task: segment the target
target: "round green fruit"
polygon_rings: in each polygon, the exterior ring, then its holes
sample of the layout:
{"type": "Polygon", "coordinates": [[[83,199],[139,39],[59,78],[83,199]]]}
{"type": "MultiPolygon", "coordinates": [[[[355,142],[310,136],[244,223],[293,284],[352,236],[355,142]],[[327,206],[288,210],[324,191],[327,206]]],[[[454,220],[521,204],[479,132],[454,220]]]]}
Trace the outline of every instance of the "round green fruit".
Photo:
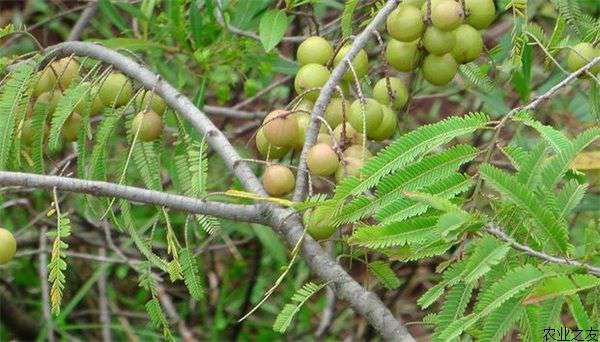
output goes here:
{"type": "Polygon", "coordinates": [[[446,54],[441,56],[429,55],[424,60],[422,68],[423,77],[431,84],[439,86],[447,84],[453,79],[457,72],[458,66],[452,55],[446,54]]]}
{"type": "Polygon", "coordinates": [[[377,129],[369,135],[369,139],[370,138],[376,141],[382,141],[391,137],[395,133],[397,126],[397,118],[396,114],[392,109],[387,106],[382,106],[383,118],[381,123],[377,129]]]}
{"type": "Polygon", "coordinates": [[[308,168],[313,174],[321,176],[325,176],[332,175],[336,171],[339,164],[339,159],[335,151],[328,144],[320,143],[311,147],[308,153],[307,160],[307,164],[308,168]]]}
{"type": "Polygon", "coordinates": [[[346,144],[348,143],[353,144],[363,145],[363,138],[364,138],[363,134],[358,132],[353,128],[349,122],[338,125],[334,130],[333,135],[334,133],[334,138],[337,143],[342,144],[342,143],[346,144]],[[345,130],[344,141],[342,142],[342,135],[345,130]]]}
{"type": "Polygon", "coordinates": [[[355,100],[350,107],[348,117],[348,121],[357,132],[363,133],[366,129],[367,136],[379,126],[382,120],[383,115],[380,103],[373,99],[366,98],[363,105],[360,99],[355,100]]]}
{"type": "Polygon", "coordinates": [[[414,6],[400,4],[388,17],[386,23],[387,30],[391,37],[399,41],[406,42],[411,42],[421,37],[425,29],[425,24],[423,21],[423,16],[421,10],[414,6]]]}
{"type": "Polygon", "coordinates": [[[283,165],[271,165],[266,168],[263,177],[262,182],[264,187],[266,191],[270,196],[277,197],[283,196],[288,194],[294,189],[295,183],[295,179],[293,174],[291,170],[287,167],[283,165]]]}
{"type": "Polygon", "coordinates": [[[410,42],[401,42],[391,38],[386,47],[386,61],[395,69],[402,72],[409,72],[415,69],[417,66],[421,57],[421,53],[418,47],[418,40],[410,42]]]}
{"type": "Polygon", "coordinates": [[[274,110],[266,116],[263,122],[263,130],[266,138],[269,143],[278,147],[293,147],[298,142],[299,127],[296,115],[291,114],[286,110],[274,110]]]}
{"type": "Polygon", "coordinates": [[[294,82],[294,86],[297,93],[301,94],[308,92],[304,95],[308,100],[315,101],[318,97],[321,87],[326,83],[330,76],[329,70],[324,66],[319,64],[311,63],[301,67],[296,75],[294,82]],[[308,90],[315,88],[314,90],[308,91],[308,90]]]}
{"type": "MultiPolygon", "coordinates": [[[[361,49],[353,59],[351,63],[356,73],[356,76],[360,79],[365,76],[368,72],[369,62],[367,53],[361,49]]],[[[351,47],[350,45],[344,45],[337,53],[334,58],[334,65],[338,65],[342,61],[343,57],[347,54],[351,47]]],[[[344,73],[343,79],[349,81],[353,81],[354,77],[351,70],[349,70],[344,73]]]]}
{"type": "Polygon", "coordinates": [[[84,94],[83,98],[78,101],[76,105],[74,110],[79,113],[83,113],[87,105],[91,105],[90,110],[90,116],[94,116],[101,113],[104,105],[100,99],[96,89],[92,87],[91,83],[87,82],[82,82],[89,90],[84,94]]]}
{"type": "Polygon", "coordinates": [[[299,46],[297,50],[297,58],[298,62],[301,66],[313,63],[324,65],[326,65],[332,57],[334,52],[333,48],[329,42],[323,38],[318,36],[311,36],[302,42],[299,46]]]}
{"type": "Polygon", "coordinates": [[[129,101],[133,95],[133,87],[131,81],[126,76],[121,73],[116,73],[116,72],[108,75],[99,88],[99,95],[102,102],[106,107],[116,107],[124,105],[129,102],[129,101]]]}
{"type": "Polygon", "coordinates": [[[151,110],[148,110],[137,113],[132,122],[132,134],[137,134],[138,139],[143,142],[153,141],[159,138],[162,132],[163,124],[161,116],[151,110]]]}
{"type": "Polygon", "coordinates": [[[483,39],[480,32],[471,26],[466,24],[465,24],[458,27],[454,32],[456,42],[451,52],[452,55],[456,61],[461,64],[467,63],[476,60],[481,54],[483,50],[483,39]]]}
{"type": "Polygon", "coordinates": [[[445,31],[454,30],[462,24],[464,17],[464,13],[460,3],[453,0],[443,0],[438,3],[434,6],[432,6],[431,13],[431,21],[434,26],[441,30],[445,31]]]}
{"type": "Polygon", "coordinates": [[[352,158],[347,158],[341,162],[335,174],[335,179],[337,183],[341,182],[343,178],[349,176],[360,177],[360,171],[364,163],[360,159],[352,158]]]}
{"type": "Polygon", "coordinates": [[[423,43],[426,50],[433,54],[438,55],[442,55],[451,51],[455,44],[455,37],[453,31],[445,31],[441,30],[434,26],[429,26],[425,32],[423,39],[423,43]]]}
{"type": "Polygon", "coordinates": [[[332,127],[336,127],[342,122],[343,118],[343,111],[345,110],[348,116],[349,106],[347,102],[341,98],[332,98],[326,108],[324,113],[324,117],[328,124],[332,127]]]}
{"type": "Polygon", "coordinates": [[[332,145],[333,143],[332,137],[328,134],[324,133],[319,133],[317,139],[317,143],[324,143],[328,145],[332,145]]]}
{"type": "MultiPolygon", "coordinates": [[[[600,56],[600,49],[594,48],[591,43],[584,42],[576,45],[572,47],[569,51],[567,58],[567,68],[570,72],[574,72],[581,68],[587,64],[593,59],[598,56],[600,56]]],[[[593,74],[597,74],[600,70],[600,64],[597,64],[589,70],[593,74]]]]}
{"type": "MultiPolygon", "coordinates": [[[[32,119],[26,119],[23,123],[21,133],[21,141],[24,145],[28,146],[32,146],[34,142],[34,130],[32,126],[32,119]]],[[[46,137],[49,131],[49,127],[45,122],[44,125],[44,134],[46,137]]]]}
{"type": "Polygon", "coordinates": [[[11,232],[3,228],[0,228],[0,265],[5,264],[12,260],[16,252],[17,248],[17,244],[16,240],[11,232]]]}
{"type": "Polygon", "coordinates": [[[363,145],[350,145],[349,147],[344,150],[343,154],[344,158],[352,158],[360,160],[367,159],[372,157],[372,153],[367,149],[363,149],[363,145]]]}
{"type": "Polygon", "coordinates": [[[47,67],[39,73],[39,78],[34,88],[32,95],[36,97],[45,92],[48,92],[53,90],[55,86],[56,82],[56,77],[50,68],[47,67]]]}
{"type": "Polygon", "coordinates": [[[166,104],[164,100],[160,96],[156,94],[151,91],[146,91],[139,94],[136,98],[136,107],[140,110],[145,110],[149,109],[162,116],[166,109],[166,104]]]}
{"type": "Polygon", "coordinates": [[[261,155],[265,158],[272,159],[278,159],[282,157],[290,150],[286,147],[277,147],[270,144],[269,143],[264,135],[263,128],[260,128],[257,132],[255,139],[257,149],[261,155]]]}
{"type": "Polygon", "coordinates": [[[311,112],[314,106],[314,102],[311,101],[305,98],[302,98],[301,100],[294,105],[293,109],[296,110],[303,110],[309,112],[311,112]]]}
{"type": "MultiPolygon", "coordinates": [[[[293,114],[296,118],[298,125],[298,132],[297,136],[298,138],[296,143],[293,147],[298,150],[302,149],[304,145],[306,136],[306,131],[310,122],[310,115],[306,113],[301,112],[293,114]]],[[[319,133],[327,133],[327,127],[321,123],[319,133]]]]}
{"type": "Polygon", "coordinates": [[[487,28],[493,21],[495,19],[496,11],[494,3],[494,0],[465,0],[465,4],[467,15],[466,19],[466,23],[470,25],[479,30],[487,28]]]}
{"type": "Polygon", "coordinates": [[[373,89],[373,97],[381,104],[390,105],[396,109],[400,109],[404,107],[408,100],[408,92],[406,87],[401,79],[396,77],[387,77],[379,80],[375,85],[373,89]],[[391,103],[391,99],[389,95],[390,91],[393,96],[393,103],[391,103]],[[389,81],[389,90],[388,87],[388,79],[389,81]]]}
{"type": "Polygon", "coordinates": [[[82,128],[82,118],[80,114],[74,111],[65,122],[62,128],[62,135],[66,142],[72,142],[76,141],[80,132],[82,128]]]}
{"type": "Polygon", "coordinates": [[[50,64],[50,67],[54,69],[55,75],[57,78],[59,83],[63,90],[67,88],[74,79],[79,76],[80,65],[75,58],[71,57],[67,57],[56,61],[50,64]]]}
{"type": "Polygon", "coordinates": [[[50,115],[54,112],[59,101],[63,96],[61,92],[57,90],[53,90],[55,91],[45,92],[39,95],[34,106],[43,104],[46,108],[48,115],[50,115]]]}
{"type": "Polygon", "coordinates": [[[331,219],[331,213],[329,213],[325,207],[318,207],[306,211],[303,217],[304,223],[308,232],[310,236],[316,240],[323,240],[327,239],[332,236],[335,231],[336,231],[336,227],[332,224],[331,219]]]}

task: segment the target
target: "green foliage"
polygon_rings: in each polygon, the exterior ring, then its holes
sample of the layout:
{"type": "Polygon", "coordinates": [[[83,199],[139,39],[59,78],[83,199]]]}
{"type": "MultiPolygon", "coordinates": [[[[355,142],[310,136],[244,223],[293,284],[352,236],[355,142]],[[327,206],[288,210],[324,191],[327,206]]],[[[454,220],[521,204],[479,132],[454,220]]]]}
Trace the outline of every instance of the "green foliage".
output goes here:
{"type": "Polygon", "coordinates": [[[281,333],[285,332],[291,323],[295,316],[306,302],[315,294],[321,290],[326,284],[318,285],[310,282],[303,285],[291,298],[292,304],[286,304],[279,313],[273,325],[273,330],[281,333]]]}
{"type": "Polygon", "coordinates": [[[60,307],[63,295],[63,291],[65,287],[66,278],[64,273],[67,268],[66,257],[65,253],[68,246],[68,244],[62,240],[71,235],[71,224],[70,220],[66,214],[58,214],[57,227],[52,249],[51,258],[48,268],[48,280],[51,285],[50,294],[50,302],[52,313],[56,315],[60,314],[60,307]]]}

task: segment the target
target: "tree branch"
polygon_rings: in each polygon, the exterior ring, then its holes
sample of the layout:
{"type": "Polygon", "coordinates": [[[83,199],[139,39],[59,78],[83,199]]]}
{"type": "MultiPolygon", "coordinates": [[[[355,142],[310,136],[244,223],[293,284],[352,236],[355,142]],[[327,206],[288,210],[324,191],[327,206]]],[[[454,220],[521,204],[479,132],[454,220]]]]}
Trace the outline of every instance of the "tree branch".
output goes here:
{"type": "Polygon", "coordinates": [[[223,107],[208,105],[202,107],[204,111],[209,114],[220,115],[226,117],[237,119],[251,120],[254,119],[262,119],[267,115],[263,112],[252,112],[241,110],[234,108],[223,107]]]}
{"type": "Polygon", "coordinates": [[[300,157],[297,175],[296,186],[293,197],[295,201],[299,201],[303,200],[306,190],[307,173],[306,158],[310,147],[315,144],[319,128],[319,122],[316,117],[322,116],[333,93],[338,82],[342,79],[343,75],[348,70],[348,65],[369,40],[375,29],[385,21],[387,17],[397,6],[399,0],[387,0],[386,4],[381,9],[373,19],[355,39],[348,52],[333,70],[329,79],[322,88],[311,113],[311,120],[306,132],[306,139],[300,157]]]}
{"type": "Polygon", "coordinates": [[[490,222],[485,228],[485,231],[510,244],[515,249],[522,251],[531,256],[544,260],[548,262],[566,265],[576,266],[584,268],[590,273],[600,277],[600,267],[596,267],[586,263],[576,260],[549,255],[535,250],[528,246],[520,243],[510,237],[498,226],[490,222]]]}
{"type": "MultiPolygon", "coordinates": [[[[94,58],[111,64],[128,76],[143,84],[148,89],[153,89],[172,108],[188,120],[197,131],[205,136],[209,144],[222,158],[228,167],[237,177],[248,191],[252,191],[260,195],[266,195],[259,180],[246,163],[242,159],[225,136],[192,102],[173,87],[155,74],[131,59],[98,44],[78,42],[65,42],[48,48],[45,62],[59,56],[68,56],[72,54],[94,58]]],[[[405,326],[401,324],[375,294],[365,289],[348,274],[336,261],[329,257],[317,242],[309,236],[306,236],[302,246],[305,259],[312,271],[335,289],[340,299],[347,301],[356,312],[364,316],[386,341],[415,341],[405,326]]],[[[288,243],[293,246],[303,235],[305,229],[297,212],[270,204],[264,204],[262,219],[284,236],[288,243]]],[[[390,0],[381,12],[389,13],[399,0],[390,0]]],[[[382,22],[380,13],[373,22],[382,22]]],[[[343,70],[338,72],[337,80],[342,76],[343,70]]],[[[179,209],[184,210],[183,203],[179,203],[179,209]]],[[[351,49],[351,53],[356,54],[358,49],[351,49]]],[[[327,99],[332,94],[330,89],[327,99]]],[[[368,27],[372,27],[373,21],[368,27]]]]}
{"type": "Polygon", "coordinates": [[[73,27],[66,40],[69,41],[75,41],[80,40],[82,34],[84,30],[95,14],[97,9],[97,2],[91,2],[88,6],[82,13],[80,17],[77,21],[73,27]]]}
{"type": "Polygon", "coordinates": [[[111,183],[56,176],[49,176],[15,172],[0,171],[0,185],[8,185],[48,189],[57,188],[58,190],[89,194],[95,196],[114,197],[126,199],[130,201],[163,206],[192,213],[208,215],[228,219],[247,222],[264,223],[265,219],[260,216],[265,213],[261,205],[245,205],[233,204],[210,201],[128,186],[111,183]]]}

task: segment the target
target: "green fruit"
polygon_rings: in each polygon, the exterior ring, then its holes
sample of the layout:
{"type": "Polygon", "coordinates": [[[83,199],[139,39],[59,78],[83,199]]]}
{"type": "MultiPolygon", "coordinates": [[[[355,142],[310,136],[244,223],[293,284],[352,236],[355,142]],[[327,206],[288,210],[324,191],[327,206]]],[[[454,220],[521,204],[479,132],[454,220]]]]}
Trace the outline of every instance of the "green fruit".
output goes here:
{"type": "Polygon", "coordinates": [[[295,185],[295,179],[293,174],[291,170],[287,167],[283,165],[271,165],[266,168],[263,177],[262,182],[264,187],[266,191],[270,196],[279,197],[285,195],[289,193],[294,189],[295,185]]]}
{"type": "Polygon", "coordinates": [[[349,122],[344,123],[346,124],[341,124],[337,126],[334,130],[334,135],[335,141],[340,144],[345,143],[357,144],[362,145],[363,143],[363,138],[364,138],[363,134],[358,132],[353,128],[349,122]],[[345,130],[344,141],[342,141],[343,129],[345,126],[345,130]]]}
{"type": "Polygon", "coordinates": [[[345,110],[348,116],[349,107],[348,102],[340,98],[332,98],[326,108],[324,113],[324,117],[328,124],[332,127],[336,127],[342,122],[343,118],[343,111],[345,110]]]}
{"type": "Polygon", "coordinates": [[[332,236],[335,231],[336,231],[336,227],[332,224],[331,220],[332,214],[328,212],[325,207],[319,207],[306,211],[303,217],[304,223],[308,232],[310,236],[316,240],[322,240],[327,239],[332,236]]]}
{"type": "Polygon", "coordinates": [[[375,85],[373,89],[373,97],[381,104],[390,105],[391,99],[389,95],[390,89],[394,99],[392,107],[396,109],[400,109],[404,107],[408,100],[408,91],[402,80],[396,77],[387,77],[379,80],[375,85]],[[390,87],[388,91],[388,83],[388,79],[390,87]]]}
{"type": "Polygon", "coordinates": [[[464,13],[460,3],[453,0],[443,0],[431,8],[431,20],[433,25],[439,29],[445,31],[454,30],[462,24],[464,17],[464,13]]]}
{"type": "Polygon", "coordinates": [[[332,47],[330,43],[322,37],[316,36],[312,36],[303,41],[299,46],[297,50],[297,58],[298,62],[301,66],[313,63],[324,65],[326,65],[332,57],[334,52],[332,47]]]}
{"type": "Polygon", "coordinates": [[[323,143],[319,143],[311,147],[308,153],[307,160],[307,164],[308,168],[312,173],[316,175],[325,176],[332,175],[336,171],[339,164],[339,159],[335,151],[328,145],[323,143]]]}
{"type": "Polygon", "coordinates": [[[380,126],[368,137],[376,141],[382,141],[391,137],[395,133],[397,126],[397,118],[396,114],[392,109],[387,106],[382,106],[383,118],[380,126]]]}
{"type": "Polygon", "coordinates": [[[135,135],[137,131],[137,137],[140,141],[145,142],[153,141],[159,138],[162,132],[163,124],[161,116],[154,112],[150,110],[146,110],[138,113],[132,121],[132,134],[135,135]]]}
{"type": "Polygon", "coordinates": [[[442,55],[451,51],[455,44],[455,37],[453,31],[445,31],[441,30],[434,26],[429,26],[425,32],[423,39],[423,43],[426,50],[433,54],[438,55],[442,55]]]}
{"type": "MultiPolygon", "coordinates": [[[[595,49],[590,43],[584,42],[576,45],[572,47],[569,51],[567,58],[567,68],[570,72],[574,72],[578,70],[587,64],[593,59],[598,56],[600,56],[600,49],[595,49]]],[[[589,70],[593,74],[600,72],[600,64],[597,64],[589,70]]]]}
{"type": "MultiPolygon", "coordinates": [[[[31,125],[32,125],[32,119],[26,119],[23,123],[21,133],[21,141],[24,145],[28,146],[32,146],[34,142],[34,131],[31,125]]],[[[45,122],[44,125],[44,136],[48,136],[47,135],[49,131],[49,127],[45,122]]]]}
{"type": "Polygon", "coordinates": [[[37,98],[42,93],[51,91],[55,87],[56,81],[56,77],[52,71],[47,66],[43,71],[39,72],[39,78],[35,86],[32,95],[37,98]]]}
{"type": "Polygon", "coordinates": [[[422,6],[425,2],[427,0],[406,0],[401,3],[405,5],[410,5],[414,6],[418,8],[422,6]]]}
{"type": "Polygon", "coordinates": [[[91,100],[90,116],[94,116],[100,114],[104,106],[97,93],[97,89],[93,88],[92,87],[91,83],[87,82],[82,82],[85,86],[91,88],[89,91],[84,94],[83,98],[78,101],[75,107],[74,111],[79,113],[83,113],[87,105],[90,105],[91,100]]]}
{"type": "Polygon", "coordinates": [[[352,158],[347,158],[341,162],[340,165],[336,171],[335,176],[336,182],[341,182],[343,178],[349,176],[360,177],[360,171],[364,163],[360,159],[352,158]]]}
{"type": "MultiPolygon", "coordinates": [[[[367,74],[369,65],[368,57],[367,53],[361,49],[353,59],[351,63],[355,71],[359,80],[367,74]]],[[[334,60],[334,65],[338,65],[342,61],[343,57],[347,54],[351,47],[350,45],[345,45],[336,53],[334,60]]],[[[343,79],[349,81],[353,81],[354,77],[350,69],[344,73],[343,79]]]]}
{"type": "Polygon", "coordinates": [[[268,142],[273,145],[279,147],[293,147],[298,142],[299,127],[296,115],[291,114],[285,110],[274,110],[266,116],[263,122],[263,131],[268,142]]]}
{"type": "Polygon", "coordinates": [[[62,128],[62,135],[66,142],[73,142],[77,140],[80,132],[82,128],[82,118],[79,113],[73,112],[65,122],[62,128]]]}
{"type": "Polygon", "coordinates": [[[320,143],[324,143],[330,145],[332,145],[333,141],[330,135],[325,133],[319,133],[317,139],[317,144],[320,143]]]}
{"type": "Polygon", "coordinates": [[[329,70],[323,65],[312,63],[313,64],[308,64],[301,67],[295,77],[294,84],[295,89],[298,94],[302,94],[310,89],[318,88],[310,91],[303,96],[309,100],[314,101],[317,99],[320,92],[320,88],[326,83],[330,76],[329,70]]]}
{"type": "Polygon", "coordinates": [[[49,92],[45,92],[38,96],[38,97],[34,106],[39,105],[43,103],[46,108],[48,115],[50,115],[54,112],[59,101],[63,96],[61,92],[57,90],[56,90],[49,92]]]}
{"type": "Polygon", "coordinates": [[[294,105],[293,110],[303,110],[309,112],[311,112],[313,108],[314,104],[313,102],[305,98],[302,98],[299,102],[294,105]]]}
{"type": "Polygon", "coordinates": [[[471,26],[466,24],[465,24],[458,27],[454,32],[456,42],[451,52],[452,55],[457,62],[463,64],[476,60],[481,54],[483,50],[483,39],[480,32],[471,26]]]}
{"type": "Polygon", "coordinates": [[[418,46],[418,40],[410,42],[402,42],[392,39],[391,38],[386,47],[386,61],[395,69],[402,72],[409,72],[415,69],[417,66],[421,56],[418,46]]]}
{"type": "Polygon", "coordinates": [[[495,6],[493,0],[465,0],[465,5],[467,14],[466,23],[470,25],[479,30],[487,28],[491,24],[495,18],[496,11],[495,6]]]}
{"type": "Polygon", "coordinates": [[[0,228],[0,265],[5,264],[12,260],[16,252],[17,244],[16,240],[11,232],[3,228],[0,228]]]}
{"type": "Polygon", "coordinates": [[[160,96],[156,94],[151,91],[145,91],[138,95],[135,100],[136,106],[140,111],[150,109],[159,115],[163,115],[166,109],[166,104],[164,100],[160,96]],[[151,102],[151,104],[148,103],[151,102]]]}
{"type": "Polygon", "coordinates": [[[131,81],[126,76],[121,73],[116,73],[116,72],[108,75],[107,77],[101,85],[99,89],[99,95],[102,102],[106,107],[112,107],[113,105],[116,107],[127,104],[133,95],[133,87],[131,81]]]}
{"type": "Polygon", "coordinates": [[[70,57],[66,57],[56,61],[50,64],[50,67],[54,69],[59,83],[63,90],[67,88],[70,84],[79,74],[80,65],[75,58],[70,57]]]}
{"type": "Polygon", "coordinates": [[[264,136],[264,132],[261,127],[257,132],[255,139],[257,149],[261,155],[265,158],[269,158],[269,160],[282,158],[287,153],[289,149],[286,147],[277,147],[270,144],[264,136]]]}
{"type": "Polygon", "coordinates": [[[366,129],[367,136],[380,125],[383,115],[380,103],[373,99],[367,97],[363,106],[360,99],[355,100],[350,107],[348,117],[348,121],[352,126],[355,129],[359,132],[364,133],[366,129]]]}
{"type": "Polygon", "coordinates": [[[423,77],[431,84],[440,86],[446,84],[452,80],[456,74],[458,69],[458,66],[451,54],[446,54],[441,56],[432,55],[428,55],[424,60],[422,68],[423,77]]]}
{"type": "MultiPolygon", "coordinates": [[[[349,93],[350,95],[350,90],[351,86],[350,85],[352,81],[342,79],[338,84],[339,87],[344,95],[344,97],[347,97],[349,93]]],[[[332,94],[331,98],[339,98],[342,96],[341,95],[338,89],[335,89],[332,94]]]]}
{"type": "Polygon", "coordinates": [[[350,145],[349,147],[344,150],[343,154],[344,158],[352,158],[360,160],[367,159],[371,157],[372,157],[372,153],[367,149],[363,149],[363,146],[359,145],[350,145]]]}
{"type": "Polygon", "coordinates": [[[425,24],[423,21],[423,16],[421,10],[414,6],[408,5],[399,5],[388,17],[386,23],[387,30],[391,37],[399,41],[406,42],[411,42],[421,37],[425,29],[425,24]]]}
{"type": "MultiPolygon", "coordinates": [[[[302,149],[304,145],[306,136],[306,131],[310,122],[310,115],[306,113],[297,113],[293,114],[296,118],[298,125],[297,143],[293,147],[298,150],[302,149]]],[[[321,123],[319,131],[321,133],[325,133],[328,131],[326,126],[321,123]]]]}

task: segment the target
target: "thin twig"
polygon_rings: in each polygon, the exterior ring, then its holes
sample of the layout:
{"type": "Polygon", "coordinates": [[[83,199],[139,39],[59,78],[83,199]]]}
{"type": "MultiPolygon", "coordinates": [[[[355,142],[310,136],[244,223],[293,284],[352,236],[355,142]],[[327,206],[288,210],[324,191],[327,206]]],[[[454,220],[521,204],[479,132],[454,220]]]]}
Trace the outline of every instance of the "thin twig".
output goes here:
{"type": "Polygon", "coordinates": [[[485,228],[485,231],[510,244],[515,249],[522,251],[531,256],[542,259],[548,262],[566,265],[576,266],[584,268],[590,273],[600,277],[600,267],[596,267],[578,260],[553,256],[537,251],[526,245],[520,243],[510,237],[498,226],[490,222],[485,228]]]}
{"type": "Polygon", "coordinates": [[[255,119],[261,119],[265,117],[267,113],[261,112],[253,112],[241,110],[237,109],[233,107],[232,108],[215,106],[209,105],[205,105],[202,109],[209,114],[218,115],[231,118],[238,119],[250,120],[255,119]]]}
{"type": "Polygon", "coordinates": [[[75,41],[80,40],[83,31],[87,26],[94,16],[96,12],[97,8],[97,2],[90,2],[88,6],[82,13],[80,17],[73,27],[66,40],[69,41],[75,41]]]}
{"type": "MultiPolygon", "coordinates": [[[[97,283],[98,287],[99,296],[98,298],[100,322],[102,325],[102,334],[103,342],[112,342],[111,329],[111,322],[108,302],[107,293],[107,289],[106,270],[102,270],[102,273],[99,278],[97,283]]],[[[106,248],[99,248],[99,257],[106,257],[106,248]]]]}
{"type": "MultiPolygon", "coordinates": [[[[270,85],[259,91],[253,96],[242,101],[230,108],[232,109],[239,109],[250,104],[264,95],[268,93],[276,87],[288,82],[288,81],[292,79],[292,76],[287,76],[285,77],[280,79],[270,84],[270,85]]],[[[203,108],[206,109],[206,106],[203,108]]]]}

